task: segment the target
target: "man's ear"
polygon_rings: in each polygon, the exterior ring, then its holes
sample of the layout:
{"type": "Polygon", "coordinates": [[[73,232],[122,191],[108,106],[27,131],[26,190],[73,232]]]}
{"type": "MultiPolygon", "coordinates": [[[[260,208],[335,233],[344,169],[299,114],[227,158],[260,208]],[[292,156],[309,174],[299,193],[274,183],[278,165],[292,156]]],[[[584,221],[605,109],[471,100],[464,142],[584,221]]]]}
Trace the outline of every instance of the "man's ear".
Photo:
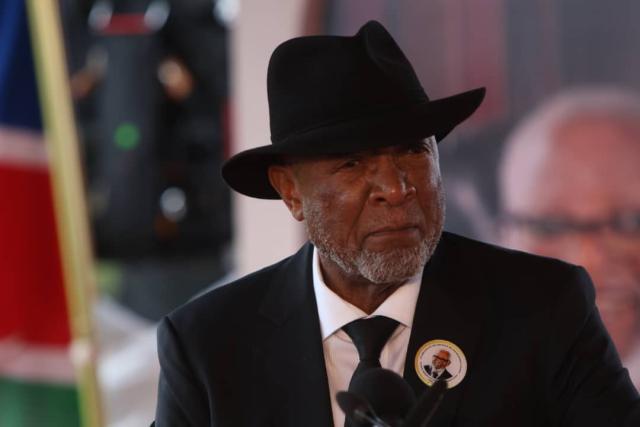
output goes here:
{"type": "Polygon", "coordinates": [[[289,165],[271,165],[268,170],[268,175],[270,183],[280,196],[290,211],[292,215],[296,220],[301,221],[304,219],[301,197],[298,188],[298,184],[294,175],[293,168],[289,165]]]}

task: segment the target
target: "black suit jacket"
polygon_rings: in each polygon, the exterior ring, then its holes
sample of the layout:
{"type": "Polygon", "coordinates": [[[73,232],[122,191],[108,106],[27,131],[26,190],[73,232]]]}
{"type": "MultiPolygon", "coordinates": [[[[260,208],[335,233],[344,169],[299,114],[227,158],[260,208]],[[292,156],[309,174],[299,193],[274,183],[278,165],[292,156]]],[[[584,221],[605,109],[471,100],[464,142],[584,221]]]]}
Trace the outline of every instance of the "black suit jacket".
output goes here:
{"type": "MultiPolygon", "coordinates": [[[[433,257],[426,266],[409,343],[404,377],[419,395],[426,389],[414,370],[414,357],[422,344],[433,339],[445,339],[458,345],[467,356],[468,373],[460,385],[448,391],[431,425],[436,426],[640,426],[638,395],[633,387],[594,306],[594,289],[585,270],[559,261],[507,250],[445,233],[433,257]]],[[[295,255],[194,300],[166,317],[158,328],[158,348],[161,367],[156,426],[252,426],[329,427],[333,423],[311,269],[312,248],[308,243],[295,255]]]]}

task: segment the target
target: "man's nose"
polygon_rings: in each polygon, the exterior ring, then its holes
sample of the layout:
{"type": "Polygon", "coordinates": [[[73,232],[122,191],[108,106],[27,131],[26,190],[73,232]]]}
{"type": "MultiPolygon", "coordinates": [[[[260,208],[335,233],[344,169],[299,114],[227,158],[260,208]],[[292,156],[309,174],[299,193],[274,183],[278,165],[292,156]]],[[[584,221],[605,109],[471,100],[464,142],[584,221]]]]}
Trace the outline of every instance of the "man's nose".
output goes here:
{"type": "Polygon", "coordinates": [[[416,189],[408,180],[407,172],[397,163],[397,159],[390,155],[380,155],[376,160],[370,173],[371,187],[370,199],[377,203],[386,203],[393,206],[400,205],[416,194],[416,189]]]}

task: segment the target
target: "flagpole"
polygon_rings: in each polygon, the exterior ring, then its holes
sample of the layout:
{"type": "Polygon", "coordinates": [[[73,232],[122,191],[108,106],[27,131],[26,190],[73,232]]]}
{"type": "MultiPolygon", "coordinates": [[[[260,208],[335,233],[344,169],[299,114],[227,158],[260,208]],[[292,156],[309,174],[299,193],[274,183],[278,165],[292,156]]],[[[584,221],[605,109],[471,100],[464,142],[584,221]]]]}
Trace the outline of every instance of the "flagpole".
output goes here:
{"type": "Polygon", "coordinates": [[[29,21],[39,90],[45,140],[48,152],[52,190],[65,289],[72,335],[71,352],[79,389],[79,402],[82,425],[86,427],[102,427],[102,415],[96,369],[96,349],[94,329],[92,318],[92,304],[96,296],[96,290],[87,211],[79,149],[66,66],[61,27],[59,4],[57,0],[27,0],[29,21]]]}

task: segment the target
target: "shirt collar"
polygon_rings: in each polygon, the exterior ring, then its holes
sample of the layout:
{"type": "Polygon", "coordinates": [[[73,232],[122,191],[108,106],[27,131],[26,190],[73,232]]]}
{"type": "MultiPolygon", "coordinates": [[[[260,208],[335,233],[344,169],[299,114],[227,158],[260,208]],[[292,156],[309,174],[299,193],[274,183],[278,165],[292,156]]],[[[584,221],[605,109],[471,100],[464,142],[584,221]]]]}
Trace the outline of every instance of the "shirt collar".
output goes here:
{"type": "Polygon", "coordinates": [[[423,270],[410,279],[390,296],[370,315],[343,299],[330,289],[324,281],[320,267],[318,250],[314,247],[312,264],[313,284],[318,310],[322,339],[324,340],[347,324],[357,319],[378,316],[385,316],[393,319],[407,327],[411,328],[418,296],[422,280],[423,270]]]}

